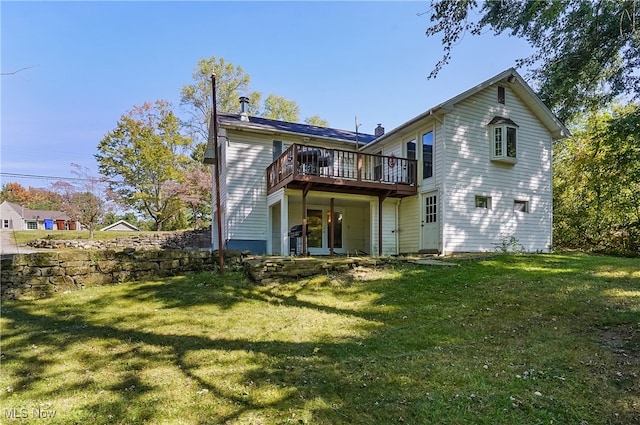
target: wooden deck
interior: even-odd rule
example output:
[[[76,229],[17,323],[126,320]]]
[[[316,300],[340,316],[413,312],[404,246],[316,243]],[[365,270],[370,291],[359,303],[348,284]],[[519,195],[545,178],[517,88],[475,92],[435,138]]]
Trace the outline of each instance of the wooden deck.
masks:
[[[372,195],[383,197],[404,197],[417,194],[417,160],[411,159],[369,154],[353,151],[294,144],[279,156],[267,169],[267,193],[270,194],[284,187],[297,189],[344,193]]]

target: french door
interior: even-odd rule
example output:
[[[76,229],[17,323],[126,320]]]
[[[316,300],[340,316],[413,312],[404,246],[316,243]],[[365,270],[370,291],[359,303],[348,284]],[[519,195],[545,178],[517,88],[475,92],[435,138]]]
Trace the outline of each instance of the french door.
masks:
[[[341,209],[335,209],[332,216],[329,208],[325,207],[312,207],[307,209],[307,228],[308,232],[307,241],[307,248],[310,254],[314,255],[326,255],[330,253],[331,241],[331,224],[333,221],[333,242],[334,252],[339,253],[344,252],[343,245],[343,234],[342,230],[343,212]]]

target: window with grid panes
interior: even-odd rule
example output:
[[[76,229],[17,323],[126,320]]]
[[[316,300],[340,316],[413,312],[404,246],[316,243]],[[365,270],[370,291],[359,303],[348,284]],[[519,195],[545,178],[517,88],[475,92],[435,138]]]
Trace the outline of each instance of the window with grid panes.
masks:
[[[425,223],[433,223],[437,222],[437,200],[435,195],[425,198]]]

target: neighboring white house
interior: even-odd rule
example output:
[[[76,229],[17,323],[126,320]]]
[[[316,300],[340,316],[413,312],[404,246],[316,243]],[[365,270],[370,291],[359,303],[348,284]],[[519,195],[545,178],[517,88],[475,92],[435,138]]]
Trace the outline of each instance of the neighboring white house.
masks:
[[[73,220],[63,212],[59,211],[39,210],[28,209],[18,204],[5,201],[0,204],[0,225],[2,230],[73,230],[80,229],[80,223]]]
[[[385,134],[380,124],[373,135],[272,120],[240,114],[218,114],[219,129],[220,187],[224,247],[262,253],[286,255],[307,252],[311,254],[349,253],[392,254],[423,252],[441,253],[491,251],[512,237],[528,251],[548,251],[552,244],[552,142],[570,135],[565,127],[540,100],[515,69],[509,69],[412,119]],[[214,216],[213,248],[217,248],[216,220]]]

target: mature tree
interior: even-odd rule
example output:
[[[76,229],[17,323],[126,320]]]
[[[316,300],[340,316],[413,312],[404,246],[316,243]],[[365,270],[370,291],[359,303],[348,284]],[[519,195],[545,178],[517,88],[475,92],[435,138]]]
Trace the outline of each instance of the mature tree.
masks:
[[[29,186],[27,190],[20,184],[16,182],[9,182],[5,184],[0,192],[0,202],[6,201],[15,203],[30,209],[43,210],[61,210],[62,200],[58,194],[49,190],[42,188],[36,188]]]
[[[261,96],[261,92],[250,91],[250,75],[244,72],[243,68],[226,62],[224,58],[211,57],[199,60],[197,65],[193,72],[193,84],[184,85],[181,90],[181,105],[186,107],[190,117],[185,124],[199,143],[207,140],[209,124],[212,111],[212,91],[211,78],[212,74],[216,74],[216,105],[219,112],[236,113],[240,112],[239,96],[246,96],[250,99],[249,106],[249,113],[254,116],[258,113]]]
[[[541,1],[535,0],[508,0],[479,2],[475,0],[433,0],[430,12],[431,25],[425,33],[429,36],[441,34],[445,55],[436,65],[430,76],[434,78],[451,57],[453,47],[458,44],[466,33],[478,35],[490,30],[497,34],[505,32],[526,39],[536,52],[529,57],[520,59],[516,65],[530,68],[530,77],[538,83],[537,91],[543,101],[555,111],[561,119],[568,120],[583,110],[595,110],[620,95],[639,97],[640,93],[640,9],[637,0],[614,1],[564,0]]]
[[[33,201],[33,195],[30,190],[25,189],[20,183],[14,182],[9,182],[4,184],[2,189],[0,192],[0,202],[6,201],[14,203],[21,205],[27,205]]]
[[[192,75],[194,82],[183,86],[181,90],[181,106],[186,107],[189,118],[184,124],[189,130],[196,142],[192,156],[196,161],[202,161],[206,142],[209,132],[212,104],[212,96],[211,75],[216,74],[216,104],[218,112],[233,113],[240,113],[239,97],[244,96],[249,98],[249,114],[255,116],[262,116],[268,118],[295,122],[299,121],[299,107],[295,101],[291,101],[274,94],[269,95],[261,106],[262,92],[250,91],[250,76],[241,67],[225,61],[225,59],[213,56],[199,61]],[[326,121],[317,116],[306,118],[313,125],[328,126]]]
[[[212,204],[211,200],[212,194],[212,186],[211,167],[206,166],[204,167],[197,163],[190,165],[184,174],[184,184],[188,190],[183,191],[181,199],[189,210],[189,221],[192,226],[197,229],[205,226],[211,217],[212,209]]]
[[[187,155],[192,145],[191,139],[180,134],[180,122],[170,108],[170,103],[162,100],[154,103],[146,103],[122,116],[115,129],[109,132],[98,145],[98,153],[94,156],[98,162],[100,173],[109,178],[109,185],[121,202],[155,221],[156,230],[162,230],[163,223],[178,213],[183,206],[180,198],[183,194],[184,172],[191,161]]]
[[[565,247],[640,253],[640,105],[631,104],[625,107],[616,107],[611,110],[588,115],[572,137],[554,146],[554,240],[557,245]]]
[[[52,191],[44,188],[39,188],[29,187],[29,191],[33,194],[33,199],[28,205],[29,208],[39,210],[48,210],[57,211],[61,210],[62,200],[59,195]]]
[[[83,167],[78,164],[72,163],[72,172],[77,178],[70,180],[54,182],[52,186],[54,191],[59,194],[62,200],[61,209],[72,219],[79,222],[90,231],[90,239],[93,239],[95,229],[102,220],[109,208],[107,200],[105,198],[106,188],[105,179],[94,176],[87,167]]]
[[[299,122],[299,107],[295,101],[288,100],[283,97],[271,94],[265,99],[264,106],[264,110],[262,116],[269,119],[293,122]]]
[[[328,122],[319,116],[317,115],[313,115],[313,116],[305,118],[304,122],[309,125],[311,125],[321,127],[327,127],[329,126]]]

